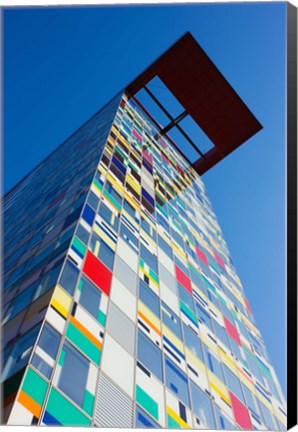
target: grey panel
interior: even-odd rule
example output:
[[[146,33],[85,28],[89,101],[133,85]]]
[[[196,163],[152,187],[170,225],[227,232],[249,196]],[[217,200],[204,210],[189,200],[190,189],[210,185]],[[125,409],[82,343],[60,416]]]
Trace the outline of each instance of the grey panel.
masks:
[[[137,283],[137,276],[131,268],[116,254],[115,264],[113,273],[116,278],[124,285],[128,288],[133,295],[136,295]]]
[[[159,277],[162,282],[176,295],[177,293],[176,284],[176,280],[174,276],[160,263],[159,264]]]
[[[109,311],[108,315],[107,332],[121,345],[132,355],[134,355],[135,335],[135,326],[126,316],[120,309],[111,302]]]
[[[133,403],[126,394],[113,383],[101,372],[96,400],[94,416],[96,425],[100,427],[129,428],[133,427]]]

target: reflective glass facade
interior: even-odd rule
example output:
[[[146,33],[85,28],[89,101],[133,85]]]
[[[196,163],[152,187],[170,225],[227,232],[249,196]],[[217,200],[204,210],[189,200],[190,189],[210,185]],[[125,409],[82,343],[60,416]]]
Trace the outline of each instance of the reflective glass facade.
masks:
[[[286,429],[285,401],[245,294],[200,177],[166,137],[160,137],[155,125],[133,99],[124,94],[115,99],[88,122],[12,191],[6,198],[4,207],[6,243],[4,302],[4,368],[3,373],[6,421],[10,424],[71,425],[106,427],[137,427],[213,429]]]

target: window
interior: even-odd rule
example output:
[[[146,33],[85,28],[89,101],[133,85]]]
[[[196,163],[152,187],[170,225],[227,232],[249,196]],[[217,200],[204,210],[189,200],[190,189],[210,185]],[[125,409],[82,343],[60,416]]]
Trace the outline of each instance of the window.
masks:
[[[260,401],[261,410],[263,414],[263,417],[265,424],[270,428],[268,429],[273,431],[276,430],[276,427],[273,416],[267,407],[261,402]]]
[[[208,347],[204,344],[203,343],[203,347],[206,360],[206,363],[209,369],[223,382],[225,382],[224,379],[221,364]]]
[[[63,288],[70,294],[72,295],[74,291],[76,284],[79,272],[79,270],[68,260],[67,260],[61,275],[59,285]]]
[[[89,247],[95,256],[99,258],[102,263],[111,270],[113,268],[115,252],[104,242],[102,238],[101,238],[96,234],[94,232],[91,238]]]
[[[245,404],[241,387],[241,385],[239,380],[234,373],[232,373],[228,367],[224,364],[223,364],[227,385],[228,387],[235,396],[244,404]]]
[[[176,279],[160,262],[159,265],[159,277],[162,282],[175,294],[176,294]]]
[[[58,351],[59,345],[62,336],[47,323],[46,322],[40,335],[36,350],[31,362],[33,366],[47,378],[49,379],[51,375],[53,367],[54,362]]]
[[[197,303],[196,302],[196,307],[198,316],[201,321],[205,324],[212,330],[212,320],[209,314]]]
[[[234,430],[236,429],[236,425],[230,420],[227,417],[217,406],[217,405],[214,404],[214,408],[217,425],[217,428],[223,430]]]
[[[165,325],[181,340],[182,340],[181,327],[180,319],[178,317],[163,301],[162,303],[162,308],[161,306],[162,314],[162,320]]]
[[[179,295],[180,300],[194,312],[194,304],[192,296],[189,293],[179,282],[177,282]]]
[[[38,333],[40,325],[38,325],[17,339],[4,367],[2,381],[6,380],[7,378],[11,376],[27,364],[30,355]]]
[[[80,224],[79,224],[76,232],[76,236],[85,244],[89,243],[88,242],[89,236],[89,232]]]
[[[172,249],[170,245],[159,235],[158,236],[158,244],[161,249],[171,258],[173,257],[172,253]]]
[[[138,330],[138,360],[154,374],[159,380],[163,382],[162,359],[162,354],[160,349],[152,342],[146,337],[142,331]]]
[[[212,429],[216,428],[213,415],[211,402],[207,395],[198,387],[190,380],[190,385],[192,400],[192,404],[193,410],[198,417],[200,421],[202,421],[208,428]]]
[[[225,328],[220,325],[214,320],[213,323],[214,331],[218,339],[225,344],[228,349],[230,347],[229,343],[229,339]]]
[[[188,388],[187,382],[188,382],[186,375],[176,366],[172,362],[172,361],[165,356],[165,367],[166,385],[177,397],[179,399],[189,407],[190,407]]]
[[[160,426],[146,413],[137,405],[136,406],[136,416],[135,427],[138,428],[160,428]]]
[[[89,364],[88,360],[73,347],[67,342],[65,342],[62,350],[60,356],[59,362],[61,366],[60,372],[58,378],[57,386],[68,396],[81,407],[83,407],[87,380],[89,368]]]
[[[160,302],[158,296],[150,289],[146,283],[144,283],[140,278],[139,280],[139,298],[154,314],[160,318]]]
[[[120,231],[120,236],[138,253],[139,245],[139,241],[137,237],[123,224],[121,224]]]
[[[104,220],[106,222],[110,225],[112,229],[116,232],[118,231],[119,222],[119,218],[103,203],[101,203],[98,213]]]
[[[83,275],[82,275],[78,285],[79,297],[78,301],[84,309],[86,309],[97,321],[99,318],[99,313],[100,304],[102,296],[102,292],[88,279]]]
[[[18,294],[13,300],[9,309],[8,308],[8,312],[4,318],[3,323],[3,324],[14,317],[15,316],[22,310],[30,304],[33,295],[36,290],[37,286],[37,282],[35,282],[28,288],[24,291]]]
[[[148,250],[142,243],[141,245],[140,252],[140,256],[144,261],[156,274],[158,273],[157,258],[150,252]]]
[[[194,334],[192,330],[183,323],[184,342],[188,349],[199,359],[204,363],[203,355],[202,350],[201,343],[198,337]]]

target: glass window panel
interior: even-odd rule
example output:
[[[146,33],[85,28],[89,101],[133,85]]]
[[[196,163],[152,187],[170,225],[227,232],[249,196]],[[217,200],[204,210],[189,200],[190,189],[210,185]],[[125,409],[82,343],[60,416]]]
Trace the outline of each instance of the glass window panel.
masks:
[[[30,355],[37,336],[38,330],[39,332],[40,325],[38,325],[31,330],[17,339],[11,353],[8,358],[5,366],[3,372],[2,380],[4,380],[11,376],[27,364]]]
[[[261,410],[263,414],[263,416],[265,423],[269,428],[269,430],[273,430],[272,431],[276,430],[276,426],[272,415],[268,408],[261,402],[260,401]]]
[[[136,406],[136,418],[135,427],[138,428],[160,428],[160,426],[146,413],[137,405]]]
[[[89,247],[94,254],[102,261],[105,266],[112,270],[114,262],[115,252],[96,234],[94,232],[91,238]]]
[[[194,312],[194,304],[192,296],[189,293],[179,282],[177,282],[179,295],[180,300],[183,302]]]
[[[210,400],[206,394],[190,380],[190,385],[192,400],[192,404],[193,410],[199,418],[208,428],[212,429],[216,428],[213,414],[212,409],[212,405]]]
[[[221,364],[208,347],[203,343],[203,347],[206,360],[206,363],[209,369],[223,382],[225,382],[224,379]]]
[[[157,259],[142,243],[141,245],[140,252],[140,256],[149,267],[156,273],[158,273]]]
[[[79,272],[79,270],[68,260],[67,260],[62,273],[59,284],[70,294],[72,295],[74,291],[76,284]]]
[[[236,429],[236,425],[230,420],[227,417],[217,406],[217,405],[213,404],[214,408],[217,425],[217,428],[223,430],[234,430]]]
[[[103,203],[101,203],[98,213],[114,230],[116,232],[118,232],[119,220],[118,216],[114,216],[116,215]]]
[[[189,407],[190,405],[187,382],[188,382],[186,375],[176,366],[175,366],[173,362],[165,356],[165,367],[166,385],[177,397],[179,399]]]
[[[241,400],[243,404],[245,404],[242,391],[240,382],[238,378],[234,373],[230,371],[230,370],[227,366],[223,364],[227,385],[228,387],[237,398]]]
[[[140,362],[144,364],[144,366],[148,368],[159,380],[163,382],[162,359],[162,355],[161,351],[150,339],[146,337],[142,331],[138,330],[138,358]]]
[[[76,236],[85,244],[87,244],[89,239],[89,235],[90,233],[80,224],[79,224],[76,232]]]
[[[83,275],[82,275],[78,286],[79,294],[79,303],[98,321],[99,310],[102,293],[92,282]]]
[[[162,320],[165,325],[182,341],[181,324],[180,320],[178,317],[163,301],[162,303],[162,308],[161,306],[162,314]]]
[[[158,244],[161,249],[172,259],[173,258],[172,249],[170,245],[159,235],[158,236]]]
[[[85,393],[88,374],[89,368],[89,364],[88,360],[73,347],[67,342],[65,342],[61,354],[63,358],[60,375],[59,376],[57,386],[69,397],[81,407],[83,407]]]
[[[193,331],[183,323],[184,341],[185,344],[195,356],[199,358],[205,364],[202,351],[201,343],[197,335],[195,335]]]
[[[143,280],[139,279],[139,297],[142,302],[157,316],[160,318],[160,301],[158,297],[148,286]]]
[[[198,316],[201,321],[205,324],[212,330],[212,321],[210,315],[197,303],[196,302],[196,307]]]

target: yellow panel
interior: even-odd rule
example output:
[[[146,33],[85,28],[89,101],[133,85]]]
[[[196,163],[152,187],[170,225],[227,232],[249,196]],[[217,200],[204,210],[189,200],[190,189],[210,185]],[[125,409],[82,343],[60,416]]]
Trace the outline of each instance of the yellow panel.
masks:
[[[231,404],[228,391],[226,387],[212,372],[208,370],[209,377],[209,381],[210,387],[227,403],[230,407],[231,405]]]
[[[237,374],[237,370],[236,366],[234,362],[221,348],[222,347],[217,347],[219,348],[220,356],[224,364],[235,374]]]
[[[118,191],[121,196],[123,192],[123,187],[121,186],[120,185],[117,181],[115,181],[114,177],[113,177],[109,174],[108,173],[107,178],[114,187],[116,190],[117,191]]]
[[[116,243],[111,240],[101,229],[98,225],[94,224],[94,226],[93,231],[108,244],[113,251],[117,250],[116,249]],[[93,253],[96,255],[98,254],[98,249],[97,251]]]
[[[178,415],[174,410],[167,405],[166,408],[167,414],[169,414],[181,427],[186,428],[190,428],[190,426],[179,416]]]
[[[63,316],[67,317],[68,312],[70,308],[72,300],[72,298],[58,285],[55,290],[52,299],[51,303]]]
[[[179,350],[183,353],[184,353],[184,346],[183,344],[169,328],[164,324],[162,325],[163,333],[177,348]]]

